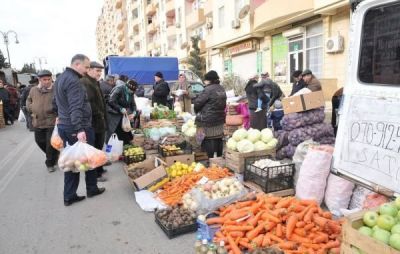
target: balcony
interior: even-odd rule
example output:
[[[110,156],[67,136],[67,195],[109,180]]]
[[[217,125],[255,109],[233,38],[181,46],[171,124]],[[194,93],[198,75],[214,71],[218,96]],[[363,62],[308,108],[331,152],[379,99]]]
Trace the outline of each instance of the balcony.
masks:
[[[314,0],[314,7],[315,13],[320,14],[328,15],[332,15],[336,14],[336,9],[344,6],[349,5],[349,1],[345,0]]]
[[[186,27],[189,29],[193,28],[202,24],[205,23],[204,9],[197,9],[199,10],[194,10],[189,14],[186,17]]]
[[[294,0],[270,0],[265,2],[255,9],[254,20],[254,29],[257,31],[263,31],[286,25],[311,16],[315,14],[313,13],[314,7],[314,0],[292,1]]]
[[[146,10],[146,14],[147,16],[151,16],[155,14],[156,12],[156,6],[152,3],[151,3],[147,5]]]
[[[115,8],[118,9],[120,9],[122,6],[123,0],[116,0],[115,4]]]
[[[175,36],[176,34],[177,29],[176,28],[175,26],[168,26],[167,29],[167,37]]]
[[[213,1],[215,0],[207,0],[204,4],[204,15],[207,16],[211,14],[212,14],[213,10]]]
[[[166,3],[165,8],[166,16],[169,17],[174,17],[175,15],[175,7],[174,0],[168,0]]]

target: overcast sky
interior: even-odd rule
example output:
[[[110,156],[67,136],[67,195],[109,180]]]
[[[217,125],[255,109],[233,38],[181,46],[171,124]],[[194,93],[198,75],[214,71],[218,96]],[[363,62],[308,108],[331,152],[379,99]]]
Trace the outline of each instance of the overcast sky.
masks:
[[[50,70],[58,72],[68,65],[72,56],[76,53],[82,53],[87,55],[92,60],[97,60],[96,43],[95,34],[97,18],[101,11],[103,0],[0,0],[0,31],[4,32],[9,30],[13,30],[17,32],[20,43],[15,45],[15,40],[12,34],[9,47],[12,67],[20,69],[24,63],[29,63],[33,62],[35,57],[46,57],[48,65],[42,65]],[[3,39],[0,37],[0,48],[6,58],[7,57],[6,48]],[[38,68],[38,61],[36,58],[36,65]]]

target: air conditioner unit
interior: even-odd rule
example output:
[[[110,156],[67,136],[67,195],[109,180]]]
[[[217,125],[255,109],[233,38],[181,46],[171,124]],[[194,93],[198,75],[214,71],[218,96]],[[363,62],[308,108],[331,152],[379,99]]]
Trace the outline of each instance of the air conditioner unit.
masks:
[[[175,24],[176,28],[180,28],[181,27],[179,22],[178,22]]]
[[[344,49],[344,39],[342,36],[338,35],[333,37],[327,38],[325,46],[326,48],[326,52],[329,53],[333,53],[342,52]]]
[[[235,19],[234,21],[233,19],[231,24],[232,28],[236,29],[240,27],[240,20],[239,19]]]
[[[206,26],[208,30],[209,29],[212,29],[213,27],[213,23],[211,22],[207,22]]]

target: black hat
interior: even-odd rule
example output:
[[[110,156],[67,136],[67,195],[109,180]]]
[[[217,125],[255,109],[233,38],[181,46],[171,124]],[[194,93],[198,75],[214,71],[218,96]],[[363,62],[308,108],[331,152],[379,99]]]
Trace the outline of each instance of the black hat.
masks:
[[[303,76],[306,75],[311,75],[312,74],[311,70],[307,69],[305,69],[302,74]]]
[[[292,73],[292,77],[296,78],[302,75],[302,71],[301,70],[297,70]]]
[[[219,80],[219,77],[216,71],[212,70],[210,71],[209,72],[205,74],[204,79],[205,80],[212,81]]]
[[[35,84],[39,83],[39,81],[37,77],[32,77],[30,81],[29,80],[29,84]]]
[[[46,70],[41,70],[38,74],[37,76],[40,77],[48,77],[50,76],[51,78],[52,74],[50,71]]]
[[[104,66],[99,63],[95,61],[91,61],[90,64],[90,68],[95,68],[104,69]]]
[[[162,79],[163,79],[163,74],[161,72],[157,72],[153,75],[158,77]]]

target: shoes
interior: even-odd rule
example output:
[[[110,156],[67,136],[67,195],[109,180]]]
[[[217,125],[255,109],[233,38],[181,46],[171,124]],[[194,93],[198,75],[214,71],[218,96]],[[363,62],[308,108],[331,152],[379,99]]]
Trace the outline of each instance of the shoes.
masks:
[[[85,196],[78,196],[76,195],[73,199],[69,200],[64,200],[64,204],[65,206],[69,206],[76,202],[79,202],[85,199]]]
[[[56,171],[54,170],[56,170],[54,166],[50,166],[52,167],[47,167],[47,169],[49,173],[54,172]]]
[[[97,182],[106,182],[107,180],[108,179],[103,176],[99,176],[101,177],[97,177]]]
[[[88,192],[87,195],[88,198],[94,197],[94,196],[102,194],[105,190],[105,188],[103,187],[101,187],[96,190],[97,191],[92,192]]]
[[[255,111],[255,112],[259,112],[263,110],[261,108],[257,108]]]

